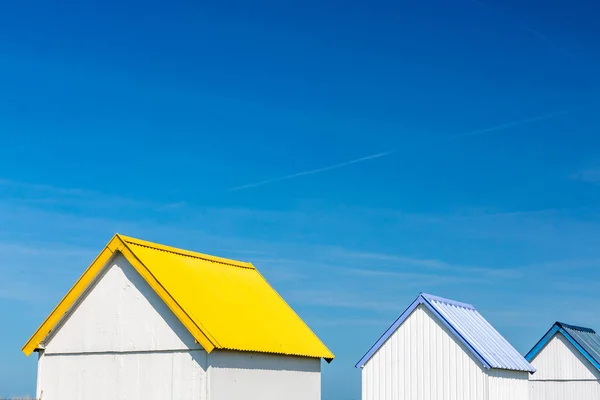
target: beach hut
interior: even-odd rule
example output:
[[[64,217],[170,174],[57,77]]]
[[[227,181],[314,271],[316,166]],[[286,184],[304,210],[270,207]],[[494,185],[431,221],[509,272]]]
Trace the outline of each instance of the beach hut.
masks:
[[[530,400],[585,400],[600,399],[600,337],[593,329],[556,322],[534,347],[527,353],[526,358],[538,371],[530,378]]]
[[[362,369],[362,400],[528,400],[528,377],[535,369],[482,316],[472,305],[421,293],[377,341],[355,366]]]
[[[330,361],[335,357],[269,284],[252,264],[197,253],[119,235],[115,235],[24,346],[22,351],[27,355],[38,351],[37,397],[46,400],[144,399],[213,400],[253,399],[270,400],[320,400],[321,358]]]

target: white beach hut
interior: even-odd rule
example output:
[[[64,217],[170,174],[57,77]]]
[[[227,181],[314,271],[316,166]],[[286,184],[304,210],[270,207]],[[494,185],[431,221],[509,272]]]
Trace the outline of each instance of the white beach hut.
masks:
[[[117,235],[109,243],[24,346],[24,354],[38,353],[37,397],[46,400],[144,399],[215,400],[251,399],[272,400],[320,400],[321,357],[330,362],[334,356],[267,282],[252,264],[215,257]]]
[[[472,305],[458,302],[426,294],[420,294],[415,300],[369,350],[356,366],[362,369],[362,400],[528,400],[528,376],[535,370],[479,313]]]
[[[556,322],[551,328],[530,351],[525,357],[538,371],[530,378],[530,400],[600,400],[600,337],[593,329]]]

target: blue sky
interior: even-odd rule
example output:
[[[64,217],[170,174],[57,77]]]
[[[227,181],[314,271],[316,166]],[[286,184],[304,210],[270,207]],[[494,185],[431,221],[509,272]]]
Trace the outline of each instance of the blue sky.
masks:
[[[582,1],[425,1],[316,2],[311,0],[299,2],[116,2],[14,2],[4,5],[0,20],[0,133],[0,302],[4,324],[0,332],[0,396],[34,393],[36,359],[22,355],[19,348],[115,232],[223,256],[252,261],[336,354],[333,364],[323,366],[323,400],[359,399],[360,375],[353,365],[421,290],[473,304],[523,353],[557,320],[599,328],[600,226],[599,46],[598,5]]]

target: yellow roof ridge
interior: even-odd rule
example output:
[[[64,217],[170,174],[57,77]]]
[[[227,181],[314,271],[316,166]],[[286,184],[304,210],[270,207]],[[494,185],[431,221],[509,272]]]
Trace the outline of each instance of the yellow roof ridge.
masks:
[[[206,254],[184,249],[174,247],[161,244],[140,239],[120,234],[117,234],[123,241],[127,243],[154,249],[156,250],[168,252],[175,254],[201,259],[227,265],[245,268],[256,269],[250,262],[245,262]]]

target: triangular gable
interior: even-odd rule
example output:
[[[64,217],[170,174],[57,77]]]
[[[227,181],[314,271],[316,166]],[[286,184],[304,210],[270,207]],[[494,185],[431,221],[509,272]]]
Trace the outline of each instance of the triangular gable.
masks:
[[[600,344],[600,338],[593,329],[566,324],[559,322],[555,322],[551,328],[547,332],[530,351],[526,354],[525,358],[530,362],[536,357],[555,335],[559,333],[563,335],[577,350],[583,356],[600,372],[600,361],[595,358],[587,348],[589,344],[584,341],[582,336],[587,335],[594,336]],[[576,333],[574,332],[581,332],[581,335]]]
[[[44,340],[42,344],[45,354],[100,352],[155,351],[172,350],[176,351],[189,350],[198,350],[202,348],[180,321],[128,261],[119,252],[107,264],[60,322]]]
[[[368,361],[406,320],[419,305],[423,305],[451,332],[453,336],[461,342],[486,369],[490,369],[491,367],[489,363],[477,352],[472,347],[440,313],[430,303],[421,293],[413,302],[384,333],[378,340],[360,360],[355,366],[357,368],[362,368]]]
[[[88,268],[23,347],[22,351],[28,356],[36,349],[68,312],[116,252],[120,252],[158,295],[208,353],[218,346],[215,339],[203,332],[192,320],[142,263],[136,257],[119,235],[115,235],[100,254],[96,258]]]
[[[478,313],[472,305],[442,298],[427,294],[421,293],[413,302],[385,332],[355,366],[362,368],[418,306],[422,305],[428,309],[474,357],[486,369],[501,369],[530,372],[536,372],[534,368]]]
[[[22,350],[27,356],[33,352],[64,317],[105,265],[117,252],[123,255],[206,351],[210,353],[214,348],[244,351],[251,351],[321,358],[331,361],[334,356],[250,263],[240,262],[174,248],[123,236],[115,235],[81,277],[24,346]]]

